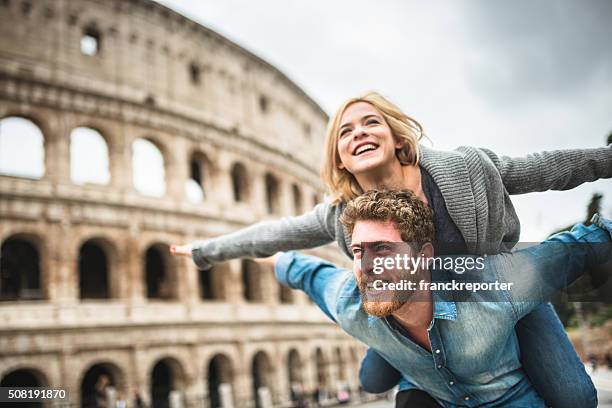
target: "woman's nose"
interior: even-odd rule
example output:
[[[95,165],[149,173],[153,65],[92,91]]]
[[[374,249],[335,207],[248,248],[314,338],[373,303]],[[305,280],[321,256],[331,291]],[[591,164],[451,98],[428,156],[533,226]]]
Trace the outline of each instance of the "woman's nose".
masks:
[[[365,133],[365,131],[363,127],[361,126],[357,126],[353,131],[353,138],[359,138],[359,137],[364,135]]]

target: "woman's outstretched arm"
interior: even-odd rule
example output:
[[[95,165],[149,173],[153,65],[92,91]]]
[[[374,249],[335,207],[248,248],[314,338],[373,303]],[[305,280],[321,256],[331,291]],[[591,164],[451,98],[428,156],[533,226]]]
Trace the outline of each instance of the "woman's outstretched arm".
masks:
[[[586,182],[594,181],[599,179],[612,178],[612,145],[605,147],[597,148],[560,150],[530,154],[523,157],[513,158],[506,156],[499,156],[487,149],[478,149],[491,160],[501,175],[504,184],[509,194],[516,194],[552,190],[568,190]]]
[[[208,269],[215,263],[242,257],[252,257],[257,258],[270,256],[278,252],[283,251],[312,248],[324,245],[336,239],[336,231],[338,227],[339,210],[338,206],[326,204],[319,204],[311,211],[300,216],[283,218],[279,220],[262,222],[223,236],[195,242],[185,245],[171,245],[171,252],[176,255],[191,255],[197,266],[202,269]]]

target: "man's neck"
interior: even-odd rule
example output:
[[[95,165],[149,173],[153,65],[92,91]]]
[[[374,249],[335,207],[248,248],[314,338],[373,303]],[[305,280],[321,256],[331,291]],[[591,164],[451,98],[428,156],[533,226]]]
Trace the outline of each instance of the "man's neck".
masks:
[[[407,331],[427,329],[430,325],[433,317],[433,304],[431,291],[421,291],[414,293],[413,298],[419,299],[406,302],[403,306],[396,311],[392,313],[393,318]]]

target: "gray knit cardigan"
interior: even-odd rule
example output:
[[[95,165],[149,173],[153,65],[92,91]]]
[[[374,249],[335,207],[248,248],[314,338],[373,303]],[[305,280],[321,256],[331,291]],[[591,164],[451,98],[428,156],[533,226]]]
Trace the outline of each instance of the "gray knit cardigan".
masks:
[[[565,150],[537,153],[518,158],[499,156],[485,148],[461,147],[453,151],[438,151],[422,146],[420,164],[431,175],[444,197],[449,214],[464,237],[470,253],[494,253],[510,248],[519,240],[520,224],[509,195],[550,190],[567,190],[586,182],[612,177],[612,145],[600,148]],[[264,257],[282,251],[312,248],[327,244],[335,240],[343,252],[351,258],[350,239],[339,220],[345,204],[334,205],[323,203],[301,216],[289,217],[274,221],[261,222],[233,233],[207,240],[193,242],[192,257],[199,268],[206,269],[215,263],[241,257]]]

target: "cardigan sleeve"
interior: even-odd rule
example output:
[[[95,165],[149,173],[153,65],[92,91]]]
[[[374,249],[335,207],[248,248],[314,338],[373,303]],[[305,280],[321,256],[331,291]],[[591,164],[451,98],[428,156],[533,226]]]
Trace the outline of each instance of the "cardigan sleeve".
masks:
[[[500,174],[505,187],[509,194],[520,194],[553,190],[568,190],[586,182],[594,181],[599,179],[612,177],[612,144],[606,147],[583,149],[560,150],[529,154],[523,157],[513,158],[506,156],[499,156],[487,149],[483,148],[479,149],[493,162]]]
[[[318,205],[311,211],[300,216],[283,218],[279,220],[262,222],[253,225],[229,234],[206,240],[192,242],[192,257],[197,266],[201,269],[208,269],[215,263],[242,257],[264,257],[273,255],[277,252],[318,247],[329,243],[336,238],[336,230],[337,206],[324,203]]]

